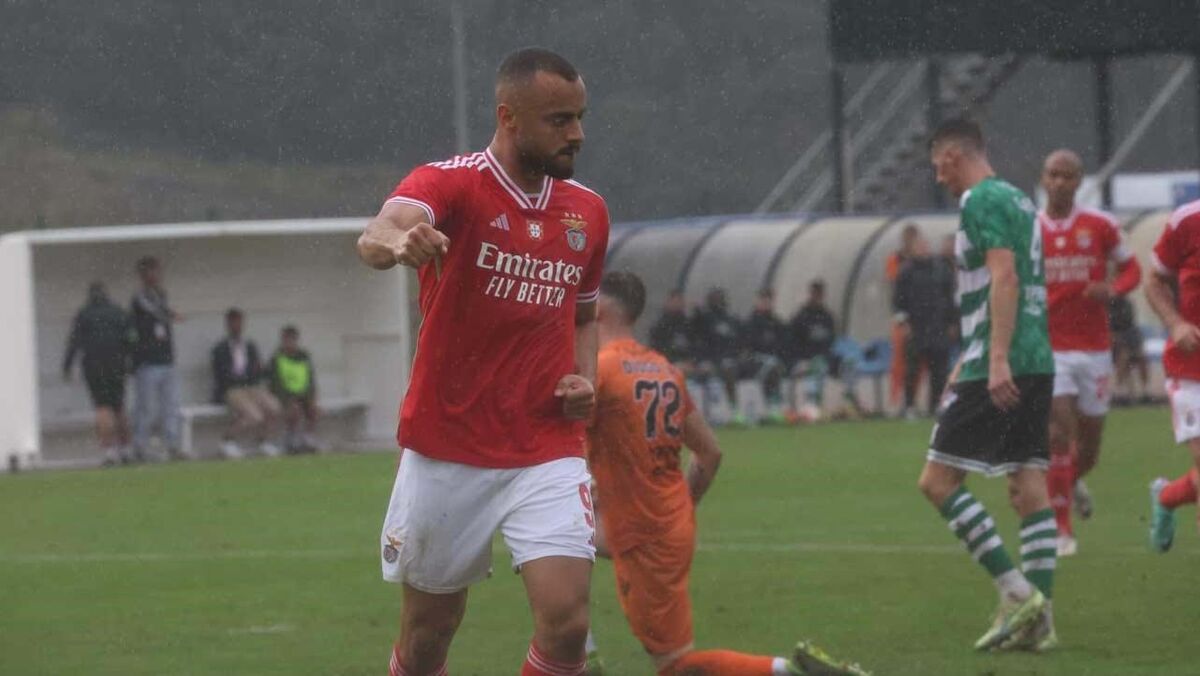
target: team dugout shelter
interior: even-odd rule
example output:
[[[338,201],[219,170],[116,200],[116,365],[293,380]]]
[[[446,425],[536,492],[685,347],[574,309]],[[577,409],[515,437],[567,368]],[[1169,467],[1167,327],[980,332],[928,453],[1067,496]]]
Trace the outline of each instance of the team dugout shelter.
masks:
[[[405,268],[379,273],[359,263],[354,247],[366,218],[289,221],[263,221],[105,227],[17,232],[0,236],[0,299],[6,324],[0,338],[0,472],[25,468],[94,465],[101,459],[92,436],[92,407],[77,363],[73,380],[62,379],[62,359],[74,316],[84,302],[89,282],[104,282],[112,301],[127,309],[138,282],[134,266],[140,256],[153,255],[163,263],[169,303],[184,318],[174,326],[176,368],[181,382],[185,444],[200,458],[213,453],[228,419],[224,406],[212,403],[211,348],[225,335],[224,312],[233,305],[242,309],[246,318],[245,335],[256,342],[265,362],[278,345],[281,327],[295,324],[316,368],[318,404],[325,411],[320,434],[337,447],[394,447],[398,405],[407,383],[413,339],[415,276]],[[134,403],[132,376],[127,383],[126,409],[132,416]]]

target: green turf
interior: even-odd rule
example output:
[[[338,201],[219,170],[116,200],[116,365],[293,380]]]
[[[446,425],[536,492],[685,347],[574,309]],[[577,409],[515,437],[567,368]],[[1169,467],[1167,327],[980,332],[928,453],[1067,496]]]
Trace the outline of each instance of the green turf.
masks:
[[[916,493],[915,482],[930,429],[927,423],[866,423],[722,433],[726,462],[699,515],[700,541],[692,583],[698,645],[779,654],[805,635],[884,674],[1177,674],[1198,672],[1194,635],[1200,622],[1197,586],[1200,550],[1191,508],[1182,511],[1175,550],[1166,555],[1151,554],[1145,545],[1148,481],[1157,474],[1176,475],[1187,467],[1187,453],[1172,444],[1165,409],[1118,412],[1110,420],[1102,465],[1089,482],[1097,501],[1097,516],[1079,527],[1080,555],[1063,563],[1057,579],[1056,614],[1063,649],[1049,656],[973,654],[969,646],[985,627],[995,597],[988,579],[962,551],[934,510]],[[0,674],[382,674],[395,630],[399,593],[379,579],[375,546],[394,461],[389,453],[0,476]],[[516,674],[531,632],[520,581],[506,569],[506,552],[496,547],[496,577],[476,588],[449,662],[454,674]],[[601,562],[595,574],[593,623],[612,674],[651,674],[616,605],[610,566]],[[972,486],[998,521],[1015,557],[1015,519],[1005,507],[1002,482],[973,479]]]

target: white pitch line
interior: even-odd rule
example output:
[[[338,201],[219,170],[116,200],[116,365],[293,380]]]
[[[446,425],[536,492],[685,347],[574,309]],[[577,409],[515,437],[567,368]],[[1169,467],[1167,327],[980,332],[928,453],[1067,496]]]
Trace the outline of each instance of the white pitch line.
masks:
[[[235,550],[184,552],[136,552],[86,553],[70,554],[58,553],[36,554],[0,554],[0,563],[104,563],[108,562],[121,563],[176,562],[255,559],[325,559],[370,557],[372,553],[361,551],[312,549],[314,550]]]
[[[61,553],[27,554],[0,553],[0,563],[16,564],[109,563],[156,563],[288,559],[370,559],[376,555],[372,552],[360,550],[326,549],[232,550],[190,552],[92,553],[67,554]],[[893,544],[807,542],[701,542],[697,548],[700,552],[720,553],[724,552],[778,554],[868,554],[872,555],[917,554],[964,556],[964,549],[958,545],[915,545]],[[1121,557],[1144,555],[1150,557],[1152,553],[1141,547],[1125,547],[1089,551],[1078,555],[1078,559]],[[1199,556],[1200,551],[1190,551],[1169,556]]]

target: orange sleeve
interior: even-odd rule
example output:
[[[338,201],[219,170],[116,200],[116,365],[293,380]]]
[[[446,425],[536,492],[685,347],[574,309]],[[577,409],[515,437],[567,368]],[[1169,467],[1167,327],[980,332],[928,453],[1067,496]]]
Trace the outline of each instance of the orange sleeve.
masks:
[[[890,283],[895,281],[898,276],[900,264],[898,253],[894,252],[889,254],[885,263],[885,278]]]

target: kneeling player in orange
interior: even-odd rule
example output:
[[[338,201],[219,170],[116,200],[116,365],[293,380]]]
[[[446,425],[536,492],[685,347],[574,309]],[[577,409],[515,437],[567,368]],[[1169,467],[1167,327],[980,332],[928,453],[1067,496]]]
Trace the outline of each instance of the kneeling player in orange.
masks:
[[[589,460],[595,483],[598,552],[613,560],[621,606],[632,630],[653,659],[658,674],[700,676],[786,676],[800,674],[864,674],[860,667],[838,663],[807,642],[799,643],[791,659],[752,655],[723,650],[694,651],[688,579],[695,546],[694,507],[714,478],[722,458],[716,438],[687,395],[684,376],[660,354],[636,342],[631,329],[645,306],[645,290],[641,280],[629,272],[612,272],[603,277],[597,309],[601,348],[598,361],[596,418],[588,433]],[[694,454],[685,480],[680,455],[683,444]],[[589,639],[590,674],[602,673],[593,645]]]

